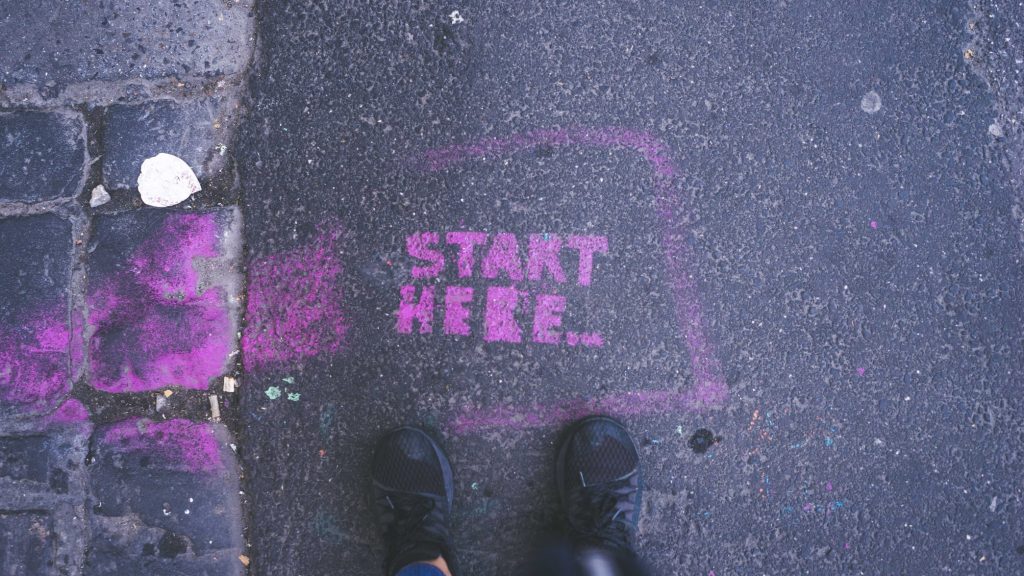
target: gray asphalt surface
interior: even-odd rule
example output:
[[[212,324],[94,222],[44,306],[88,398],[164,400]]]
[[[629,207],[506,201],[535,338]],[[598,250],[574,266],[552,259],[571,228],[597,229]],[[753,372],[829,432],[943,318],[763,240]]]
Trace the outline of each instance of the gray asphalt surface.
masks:
[[[245,348],[242,443],[254,574],[374,574],[382,561],[368,494],[369,451],[380,432],[406,422],[435,428],[451,453],[457,479],[455,538],[468,574],[507,574],[556,516],[551,478],[554,440],[563,423],[588,412],[621,416],[641,443],[647,479],[640,548],[660,574],[1024,574],[1021,377],[1024,359],[1022,334],[1019,87],[1023,10],[1008,2],[545,2],[295,2],[263,2],[248,119],[237,142],[250,263],[249,324],[280,319],[276,340]],[[484,232],[473,266],[460,271],[452,231]],[[433,286],[434,310],[396,320],[406,285],[410,309]],[[554,238],[563,244],[552,261],[539,245]],[[529,235],[536,235],[536,261],[530,265]]]

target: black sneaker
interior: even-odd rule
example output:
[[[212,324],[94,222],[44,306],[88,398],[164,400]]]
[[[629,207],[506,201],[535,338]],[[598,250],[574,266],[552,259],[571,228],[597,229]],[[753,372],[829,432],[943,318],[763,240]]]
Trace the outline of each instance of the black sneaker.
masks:
[[[448,526],[453,498],[453,483],[450,463],[442,448],[425,431],[412,427],[402,427],[386,434],[378,444],[373,457],[372,474],[375,501],[386,546],[385,573],[390,576],[412,563],[434,560],[440,556],[444,558],[451,572],[455,575],[455,562]]]
[[[556,464],[556,483],[570,538],[578,549],[596,548],[630,556],[634,555],[635,534],[640,510],[642,483],[641,467],[637,449],[628,432],[622,424],[608,417],[595,416],[586,418],[572,425],[566,432],[559,449]]]

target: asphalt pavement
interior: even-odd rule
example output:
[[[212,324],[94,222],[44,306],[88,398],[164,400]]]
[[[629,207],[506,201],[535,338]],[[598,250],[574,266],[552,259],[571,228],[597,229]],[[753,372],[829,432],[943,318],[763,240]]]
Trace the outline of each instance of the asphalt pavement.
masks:
[[[237,149],[248,263],[240,441],[252,574],[375,574],[383,561],[368,495],[368,462],[373,441],[388,428],[412,422],[435,429],[452,456],[456,477],[454,537],[468,574],[508,574],[557,517],[552,480],[553,444],[563,424],[588,413],[609,413],[626,422],[640,445],[647,482],[640,531],[641,552],[661,574],[1024,574],[1022,264],[1020,81],[1024,11],[1012,2],[466,2],[333,2],[298,0],[258,5],[258,50]]]

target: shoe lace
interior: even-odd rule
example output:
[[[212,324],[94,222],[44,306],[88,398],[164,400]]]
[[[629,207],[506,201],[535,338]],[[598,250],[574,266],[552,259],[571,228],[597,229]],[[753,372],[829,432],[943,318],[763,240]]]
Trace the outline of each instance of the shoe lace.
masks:
[[[569,491],[567,497],[569,526],[574,538],[579,544],[590,545],[600,548],[632,552],[634,528],[631,518],[635,509],[634,496],[638,489],[638,475],[635,474],[626,479],[587,486],[581,474],[581,486]]]
[[[384,538],[389,551],[387,558],[396,558],[418,547],[425,545],[443,550],[448,539],[443,510],[432,497],[413,494],[389,493],[379,496],[379,501],[383,523],[386,527]]]

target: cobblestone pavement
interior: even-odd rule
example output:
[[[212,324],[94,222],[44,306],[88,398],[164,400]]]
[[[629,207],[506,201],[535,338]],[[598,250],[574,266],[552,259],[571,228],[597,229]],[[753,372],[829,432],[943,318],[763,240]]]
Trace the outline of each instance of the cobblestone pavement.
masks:
[[[242,293],[242,225],[231,138],[241,114],[241,94],[254,47],[252,1],[188,0],[181,2],[118,1],[105,3],[44,0],[37,2],[0,2],[0,323],[0,573],[7,575],[244,574],[242,497],[233,423],[237,420],[236,393],[224,390],[225,377],[237,377]],[[144,207],[135,186],[141,161],[161,151],[188,161],[204,190],[173,210]],[[109,194],[108,202],[90,201],[99,185]]]

